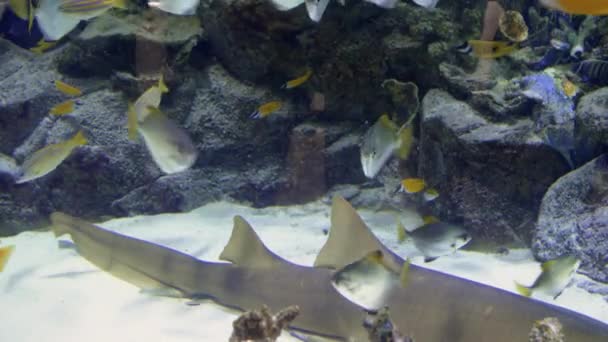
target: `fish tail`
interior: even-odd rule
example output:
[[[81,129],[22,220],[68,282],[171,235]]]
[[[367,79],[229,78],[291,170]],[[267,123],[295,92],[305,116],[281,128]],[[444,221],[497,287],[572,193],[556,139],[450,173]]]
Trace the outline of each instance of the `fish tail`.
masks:
[[[400,220],[398,220],[397,225],[397,238],[400,243],[405,241],[408,237],[407,231],[404,226]]]
[[[127,122],[128,120],[128,138],[133,141],[136,140],[137,136],[137,127],[138,123],[137,114],[135,110],[134,104],[130,102],[128,105]]]
[[[2,272],[4,268],[15,248],[15,246],[13,245],[8,245],[10,246],[5,246],[0,248],[0,272]]]
[[[162,75],[161,76],[158,82],[158,88],[160,89],[161,93],[167,93],[169,90],[164,81],[164,79]]]
[[[400,275],[400,283],[402,287],[406,287],[408,282],[408,278],[410,266],[411,263],[409,259],[406,259],[402,267]]]
[[[528,297],[530,297],[532,293],[532,289],[516,282],[515,281],[515,285],[517,292],[523,296]]]
[[[61,235],[69,234],[74,224],[74,218],[68,215],[61,212],[55,212],[51,214],[50,219],[52,224],[51,229],[56,237],[63,236]]]
[[[83,131],[81,129],[72,139],[73,142],[76,146],[83,145],[87,144],[88,142],[87,138],[85,136]]]
[[[127,7],[127,0],[113,0],[113,7],[119,8],[122,9],[126,9]]]

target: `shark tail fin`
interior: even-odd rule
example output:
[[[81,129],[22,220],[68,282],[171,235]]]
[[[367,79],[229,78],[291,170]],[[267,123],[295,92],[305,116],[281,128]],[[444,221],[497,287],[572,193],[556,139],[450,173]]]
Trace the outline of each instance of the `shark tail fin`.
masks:
[[[75,218],[61,212],[53,212],[50,217],[52,225],[51,229],[56,237],[58,237],[66,234],[70,234],[72,227],[74,224]]]
[[[372,233],[352,206],[343,197],[337,196],[333,198],[331,212],[331,227],[328,238],[325,244],[321,249],[314,263],[314,267],[321,267],[339,269],[360,259],[371,252],[376,250],[385,251],[386,249]]]
[[[518,283],[519,282],[515,282],[515,286],[518,293],[522,295],[522,296],[529,297],[531,296],[532,292],[531,288],[530,288]]]
[[[5,246],[0,248],[0,272],[2,272],[4,268],[15,248],[15,246],[13,245],[8,245],[10,246]]]
[[[242,217],[237,215],[234,218],[233,230],[229,241],[220,255],[221,260],[229,261],[237,265],[253,267],[272,267],[287,262],[271,251],[266,247],[248,222]]]

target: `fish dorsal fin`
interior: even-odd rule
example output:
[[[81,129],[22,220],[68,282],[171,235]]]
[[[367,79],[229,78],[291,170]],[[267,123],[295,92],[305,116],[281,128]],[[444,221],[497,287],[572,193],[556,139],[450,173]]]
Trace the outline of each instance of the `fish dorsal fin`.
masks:
[[[231,236],[229,241],[220,255],[220,260],[229,261],[239,266],[263,268],[268,268],[278,266],[288,262],[268,249],[264,244],[248,222],[242,217],[238,215],[234,217],[234,224]]]
[[[551,269],[555,267],[556,261],[557,260],[550,260],[541,264],[541,267],[542,271],[547,272],[551,270]]]
[[[331,227],[327,241],[317,256],[314,265],[316,267],[321,267],[339,269],[358,260],[376,250],[385,251],[385,247],[380,242],[372,233],[352,206],[343,198],[336,195],[333,199],[331,211]]]

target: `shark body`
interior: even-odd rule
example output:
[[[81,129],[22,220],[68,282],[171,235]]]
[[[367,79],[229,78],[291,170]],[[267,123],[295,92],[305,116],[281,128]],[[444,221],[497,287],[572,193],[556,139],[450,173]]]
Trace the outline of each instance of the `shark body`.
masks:
[[[307,333],[345,341],[361,342],[368,341],[368,334],[362,324],[365,317],[364,309],[340,295],[330,282],[335,270],[360,259],[371,251],[380,250],[389,260],[390,268],[397,272],[401,270],[404,260],[380,243],[346,200],[338,197],[334,199],[332,210],[332,226],[328,240],[318,256],[314,267],[299,266],[281,258],[266,248],[250,226],[242,217],[236,216],[231,238],[220,257],[232,264],[204,261],[172,249],[110,231],[64,214],[56,213],[51,216],[55,235],[69,234],[83,257],[105,271],[142,288],[166,287],[180,291],[185,297],[209,297],[220,304],[242,310],[258,308],[266,303],[274,312],[290,305],[299,305],[300,314],[290,327]],[[401,331],[423,342],[463,342],[488,341],[503,342],[526,341],[533,322],[548,317],[556,317],[562,323],[567,342],[608,342],[608,325],[572,311],[457,277],[411,265],[406,287],[393,287],[388,295],[392,320]]]

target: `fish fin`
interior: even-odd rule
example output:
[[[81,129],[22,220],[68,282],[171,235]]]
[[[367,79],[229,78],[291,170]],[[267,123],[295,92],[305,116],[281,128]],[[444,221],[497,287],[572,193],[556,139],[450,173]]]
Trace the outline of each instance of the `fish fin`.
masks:
[[[162,74],[158,82],[158,85],[157,85],[161,92],[161,93],[165,93],[169,92],[169,88],[167,86],[164,81],[164,76],[163,78]]]
[[[319,267],[339,269],[360,259],[365,255],[373,251],[378,250],[385,251],[386,249],[379,240],[375,237],[349,202],[339,196],[335,196],[332,201],[331,216],[331,227],[327,241],[321,249],[314,262],[314,267]]]
[[[76,134],[71,140],[74,144],[78,146],[81,145],[86,145],[88,142],[87,138],[85,136],[83,131],[81,130],[76,133]]]
[[[413,125],[407,125],[404,129],[400,130],[399,135],[399,148],[397,151],[398,157],[403,160],[407,160],[411,152],[413,146],[414,140],[413,136],[414,130]]]
[[[75,218],[61,212],[55,212],[51,214],[50,219],[52,224],[51,229],[56,237],[58,237],[66,234],[70,234],[70,232],[74,223]]]
[[[159,287],[155,288],[146,288],[140,289],[140,293],[152,296],[159,297],[179,298],[183,298],[184,296],[182,292],[174,288],[168,287]]]
[[[137,114],[135,110],[134,104],[131,102],[129,102],[127,115],[128,135],[129,140],[135,141],[137,138],[137,127],[138,125]]]
[[[113,0],[113,7],[122,9],[126,9],[127,7],[127,0]]]
[[[398,220],[397,225],[397,239],[399,243],[401,243],[405,241],[408,238],[407,231],[404,226],[400,220]]]
[[[409,259],[406,259],[402,267],[400,275],[400,282],[401,286],[405,288],[407,285],[409,278],[408,278],[410,266],[411,263]]]
[[[530,297],[532,293],[532,289],[516,282],[515,281],[515,285],[517,292],[523,296],[528,297]]]
[[[398,128],[394,122],[387,113],[383,113],[378,120],[383,126],[392,130],[398,130]]]
[[[430,215],[426,215],[428,216],[424,216],[423,219],[424,224],[431,224],[440,222],[440,221],[437,217]]]
[[[31,32],[32,29],[35,16],[35,12],[32,0],[28,0],[28,9],[29,7],[28,14],[28,32],[32,33]]]
[[[2,272],[9,259],[13,252],[15,248],[15,246],[14,245],[10,245],[8,246],[0,247],[0,272]]]
[[[553,259],[555,260],[550,260],[545,262],[541,264],[541,268],[543,272],[547,272],[551,271],[551,270],[555,265],[557,261],[557,260]]]
[[[424,262],[426,263],[431,262],[439,258],[437,257],[426,257],[425,255]]]
[[[238,215],[234,217],[234,223],[232,233],[229,241],[220,255],[218,259],[222,260],[229,261],[237,265],[242,266],[265,268],[273,267],[288,262],[275,254],[266,247],[248,222],[242,217]]]

